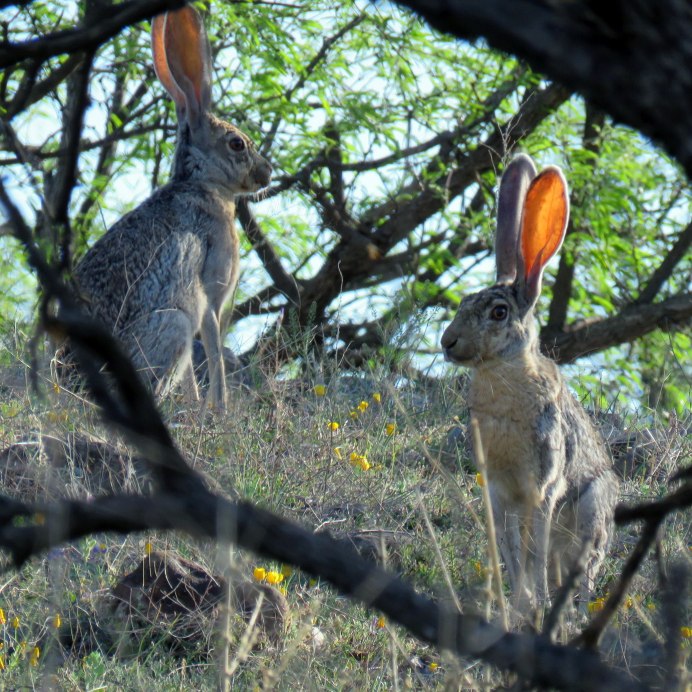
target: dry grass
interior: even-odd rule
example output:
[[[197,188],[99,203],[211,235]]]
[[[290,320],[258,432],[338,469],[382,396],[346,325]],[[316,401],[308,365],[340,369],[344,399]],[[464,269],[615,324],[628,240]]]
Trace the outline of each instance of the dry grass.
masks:
[[[443,656],[304,574],[225,547],[194,544],[179,535],[95,536],[31,562],[20,573],[6,571],[1,588],[2,687],[54,685],[62,689],[265,689],[466,689],[494,687],[504,682],[498,673],[482,665]],[[490,575],[481,490],[465,449],[463,388],[457,378],[422,383],[389,376],[348,374],[336,370],[297,381],[266,381],[258,390],[233,390],[227,414],[200,425],[198,413],[167,402],[163,408],[175,436],[191,463],[222,493],[246,498],[316,530],[351,538],[363,553],[378,558],[420,588],[498,618],[490,602]],[[113,487],[146,492],[147,481],[127,450],[100,423],[96,412],[73,395],[49,389],[42,399],[22,388],[6,387],[0,409],[3,450],[19,443],[22,454],[2,457],[4,493],[28,496],[99,493]],[[281,584],[291,608],[291,620],[280,639],[270,637],[227,607],[181,621],[137,627],[113,615],[108,593],[120,576],[131,570],[152,546],[200,562],[215,573],[250,578],[257,566],[286,574]],[[680,514],[667,521],[659,562],[648,560],[628,600],[604,640],[605,655],[617,665],[656,672],[663,664],[660,567],[690,560],[690,522]],[[690,457],[690,438],[659,426],[651,453],[623,485],[623,500],[660,496],[666,491],[668,477]],[[635,526],[619,532],[590,609],[596,609],[636,537]],[[561,635],[565,640],[579,628],[574,614],[566,622]],[[45,440],[69,441],[62,454]],[[50,468],[50,459],[63,459],[63,468]],[[682,603],[689,625],[690,603]],[[691,639],[682,639],[688,657]]]

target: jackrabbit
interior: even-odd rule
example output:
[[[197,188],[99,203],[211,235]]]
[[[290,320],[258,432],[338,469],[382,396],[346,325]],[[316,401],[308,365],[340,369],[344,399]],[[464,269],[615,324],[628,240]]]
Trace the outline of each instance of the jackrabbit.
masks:
[[[90,249],[74,271],[74,285],[90,314],[105,324],[123,341],[137,368],[145,372],[156,395],[160,395],[182,380],[189,398],[199,398],[192,365],[193,337],[200,332],[208,362],[211,406],[222,408],[225,403],[225,377],[219,321],[223,304],[234,292],[238,278],[239,240],[235,225],[235,197],[253,193],[269,184],[272,168],[257,152],[251,140],[236,127],[217,118],[209,111],[211,96],[209,45],[200,16],[190,6],[154,18],[151,37],[155,72],[177,107],[178,132],[172,179],[138,207],[121,219]]]
[[[559,168],[549,166],[538,175],[530,157],[518,154],[507,167],[499,190],[496,247],[497,279],[495,285],[464,298],[452,323],[446,328],[441,341],[447,359],[472,368],[469,396],[470,413],[477,419],[487,468],[487,477],[500,551],[509,575],[515,606],[522,612],[530,606],[549,602],[549,595],[585,550],[587,559],[581,590],[582,604],[588,598],[611,538],[613,511],[618,492],[618,482],[603,440],[569,391],[555,362],[541,355],[534,315],[544,268],[563,243],[569,212],[567,184]]]

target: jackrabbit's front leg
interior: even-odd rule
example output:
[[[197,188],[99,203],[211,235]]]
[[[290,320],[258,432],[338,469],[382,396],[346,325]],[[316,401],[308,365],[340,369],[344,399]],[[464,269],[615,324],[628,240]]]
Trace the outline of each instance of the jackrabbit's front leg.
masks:
[[[203,318],[201,328],[201,336],[206,356],[209,376],[209,402],[211,407],[222,410],[226,407],[225,372],[219,321],[216,313],[211,306],[207,306]]]
[[[549,605],[547,566],[547,561],[549,550],[550,529],[552,522],[552,509],[550,503],[534,509],[532,526],[533,530],[533,550],[535,555],[534,564],[534,580],[536,604],[540,607],[544,604]]]
[[[529,593],[526,582],[526,550],[522,548],[521,525],[520,517],[517,512],[506,509],[506,503],[502,500],[493,483],[489,483],[489,488],[497,543],[509,577],[514,607],[521,612],[525,612],[529,598]]]

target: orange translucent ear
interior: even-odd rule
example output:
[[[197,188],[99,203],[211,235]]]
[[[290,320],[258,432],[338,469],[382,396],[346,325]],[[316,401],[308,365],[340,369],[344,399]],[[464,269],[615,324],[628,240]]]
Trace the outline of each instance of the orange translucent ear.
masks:
[[[202,21],[198,13],[191,6],[186,6],[181,9],[167,14],[163,36],[166,60],[172,77],[185,96],[188,117],[198,118],[200,114],[208,108],[210,97],[210,66],[209,47]]]
[[[564,239],[569,215],[569,198],[566,180],[558,167],[548,167],[533,180],[526,195],[522,225],[520,245],[520,252],[528,301],[534,302],[540,292],[541,277],[545,266],[560,248]]]
[[[185,97],[182,91],[175,82],[170,72],[165,53],[164,37],[166,18],[165,13],[155,16],[152,22],[152,31],[151,38],[154,68],[157,76],[174,101],[178,109],[184,109],[185,105]]]

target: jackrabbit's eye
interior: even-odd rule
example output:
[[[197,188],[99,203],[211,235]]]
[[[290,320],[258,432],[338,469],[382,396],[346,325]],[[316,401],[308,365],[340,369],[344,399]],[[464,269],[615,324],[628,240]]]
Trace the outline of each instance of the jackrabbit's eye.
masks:
[[[228,145],[231,150],[237,152],[242,152],[245,148],[245,141],[240,137],[234,137],[229,140]]]
[[[500,321],[504,320],[507,316],[508,312],[508,306],[501,304],[493,307],[490,313],[490,318],[496,321]]]

